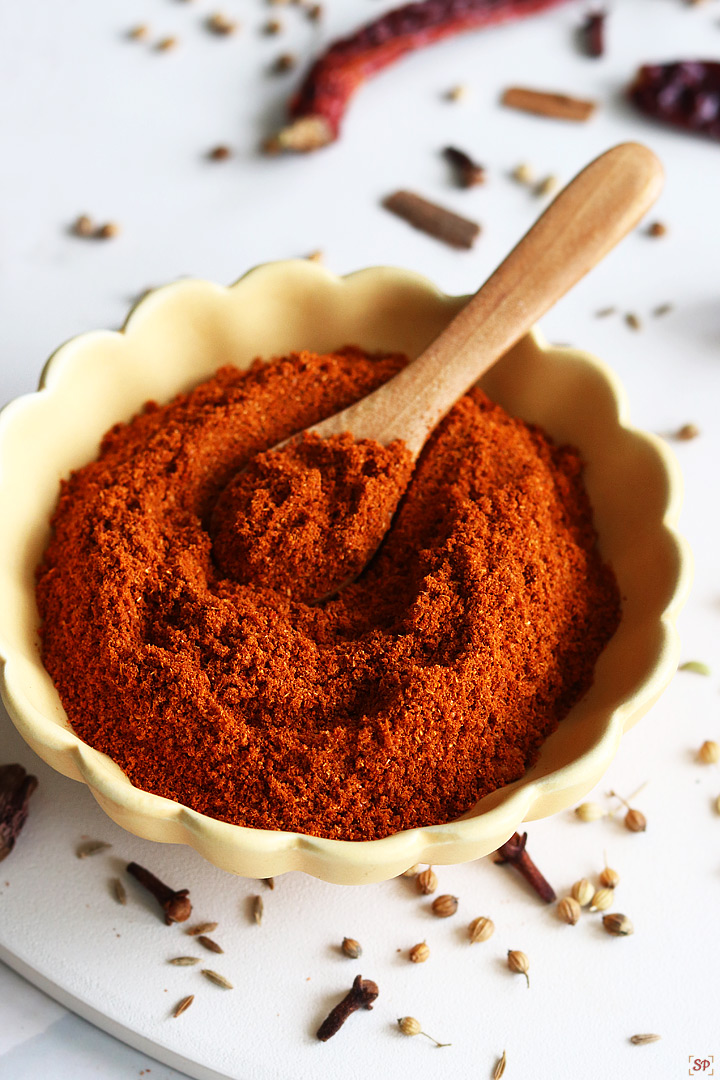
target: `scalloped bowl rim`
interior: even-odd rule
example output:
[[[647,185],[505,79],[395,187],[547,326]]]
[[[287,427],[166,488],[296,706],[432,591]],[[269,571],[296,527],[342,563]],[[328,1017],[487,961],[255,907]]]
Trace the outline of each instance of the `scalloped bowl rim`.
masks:
[[[480,801],[478,813],[451,822],[404,830],[379,840],[347,841],[322,838],[306,834],[257,829],[218,821],[173,801],[134,787],[118,767],[72,732],[38,711],[28,699],[20,679],[16,680],[14,661],[19,652],[0,630],[1,686],[3,700],[20,734],[41,756],[60,771],[84,781],[109,815],[131,831],[150,838],[189,844],[214,863],[239,874],[250,862],[253,876],[269,876],[294,867],[331,881],[354,882],[386,879],[419,861],[438,864],[476,858],[493,850],[524,821],[570,804],[592,787],[612,759],[624,731],[647,710],[669,682],[678,665],[679,643],[675,621],[691,585],[692,561],[687,543],[675,530],[682,500],[682,480],[674,455],[661,439],[630,425],[628,403],[619,379],[607,365],[589,353],[566,347],[548,346],[536,329],[529,336],[535,349],[546,356],[563,353],[598,373],[614,397],[617,427],[648,446],[658,461],[667,480],[667,496],[658,528],[674,544],[677,572],[659,621],[661,629],[656,663],[632,694],[609,712],[592,745],[579,757],[546,775],[533,777],[531,769],[524,777]],[[69,392],[67,371],[78,352],[107,340],[108,335],[143,333],[143,321],[181,295],[208,297],[214,292],[235,297],[240,304],[246,284],[282,286],[282,279],[310,283],[313,289],[335,289],[408,288],[433,301],[441,317],[449,319],[467,298],[447,295],[418,273],[387,267],[367,268],[339,278],[322,267],[299,259],[256,266],[231,286],[187,279],[154,290],[133,307],[119,332],[93,331],[72,339],[53,353],[42,370],[38,391],[11,401],[0,414],[0,463],[18,420],[42,398]],[[2,507],[5,469],[0,472],[0,503]],[[0,578],[0,603],[7,584]]]

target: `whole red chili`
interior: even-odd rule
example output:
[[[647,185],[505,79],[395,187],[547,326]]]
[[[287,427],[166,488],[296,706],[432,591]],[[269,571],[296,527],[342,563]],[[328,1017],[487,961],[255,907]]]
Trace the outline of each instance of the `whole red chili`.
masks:
[[[291,123],[265,144],[269,153],[283,150],[308,151],[324,146],[338,138],[342,120],[352,94],[365,80],[410,52],[464,31],[479,29],[537,13],[558,5],[566,0],[425,0],[408,4],[386,13],[348,37],[334,42],[314,64],[290,104]]]
[[[720,139],[720,61],[681,61],[673,63],[646,65],[640,68],[628,91],[631,101],[645,114],[660,121],[685,130],[706,135],[714,139]]]

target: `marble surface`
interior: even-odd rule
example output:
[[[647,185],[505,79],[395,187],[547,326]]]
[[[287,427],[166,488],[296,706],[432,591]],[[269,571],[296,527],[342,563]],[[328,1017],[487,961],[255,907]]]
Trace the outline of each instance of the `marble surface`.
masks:
[[[0,950],[8,961],[65,1001],[87,986],[85,1009],[112,1031],[136,1017],[128,1038],[183,1067],[182,1073],[79,1018],[7,967],[0,965],[0,1080],[202,1076],[351,1078],[392,1070],[397,1076],[490,1076],[498,1053],[508,1048],[508,1077],[619,1076],[640,1080],[710,1074],[711,1065],[693,1073],[695,1059],[720,1062],[715,979],[720,950],[714,928],[720,891],[717,853],[719,772],[695,760],[701,741],[720,737],[720,565],[717,557],[720,370],[718,148],[653,126],[632,113],[619,92],[639,62],[715,54],[720,50],[717,1],[691,7],[678,0],[625,0],[613,9],[607,57],[594,63],[574,51],[573,33],[584,7],[575,3],[529,23],[466,37],[420,54],[363,88],[349,113],[342,142],[315,157],[271,161],[256,154],[257,141],[277,123],[295,76],[270,76],[267,69],[278,52],[292,50],[304,62],[320,44],[382,8],[365,0],[327,0],[325,22],[315,27],[294,9],[280,11],[287,30],[277,39],[259,33],[270,11],[260,0],[228,0],[223,9],[242,20],[242,32],[224,40],[209,36],[201,22],[216,6],[159,0],[78,0],[70,6],[29,0],[0,10],[0,72],[3,167],[0,178],[0,402],[33,389],[46,355],[67,337],[94,327],[118,326],[139,290],[187,274],[230,282],[255,263],[323,249],[329,268],[341,272],[385,262],[417,269],[451,292],[472,291],[532,221],[541,203],[506,177],[520,160],[566,181],[592,155],[623,139],[645,139],[666,163],[667,187],[652,218],[667,222],[668,236],[650,241],[641,228],[542,321],[548,337],[593,351],[614,365],[629,392],[634,422],[665,435],[692,420],[703,436],[676,447],[687,482],[683,525],[696,557],[696,587],[681,620],[685,657],[706,660],[715,671],[709,679],[681,673],[652,712],[628,736],[597,797],[613,787],[627,794],[648,781],[637,802],[650,821],[646,835],[631,835],[614,819],[583,827],[567,814],[529,826],[532,850],[561,895],[577,877],[598,873],[605,849],[622,876],[617,904],[637,925],[631,940],[609,939],[589,914],[570,929],[490,861],[441,870],[441,888],[462,898],[458,919],[437,925],[405,881],[347,891],[290,874],[268,894],[261,938],[247,921],[247,900],[259,887],[218,874],[190,851],[157,847],[125,835],[105,820],[86,791],[37,764],[0,715],[0,760],[21,760],[42,777],[23,842],[0,868]],[[106,884],[119,859],[133,857],[187,877],[208,910],[222,908],[223,943],[236,976],[237,996],[202,993],[185,1017],[168,1022],[167,995],[185,988],[162,967],[167,933],[136,892],[126,910],[113,906]],[[484,235],[471,253],[452,252],[385,214],[378,202],[398,187],[409,187],[482,221]],[[346,932],[365,944],[362,972],[382,987],[376,1009],[322,1048],[313,1041],[313,1029],[356,972],[335,950]],[[511,82],[596,96],[604,105],[589,125],[573,127],[501,110],[497,93]],[[452,142],[488,165],[488,185],[466,192],[453,188],[438,150]],[[70,238],[66,227],[82,212],[121,224],[121,236],[105,243]],[[494,939],[469,951],[461,938],[468,920],[490,914],[499,926]],[[450,1049],[398,1036],[393,1018],[411,1012]],[[87,831],[113,841],[109,854],[78,864],[73,849]],[[531,989],[505,971],[506,948],[524,948],[531,960]],[[410,965],[401,951],[427,936],[433,952],[427,965]],[[210,164],[203,154],[221,141],[234,148],[232,160]],[[124,32],[141,21],[151,28],[149,43],[128,42]],[[466,101],[450,106],[442,93],[460,81],[470,89]],[[634,1048],[627,1039],[639,1031],[658,1031],[662,1042]],[[177,49],[158,54],[152,44],[173,33]],[[633,332],[622,320],[627,311],[642,318],[642,332]],[[675,309],[660,320],[650,312],[667,301]],[[612,304],[619,314],[598,320],[594,312]],[[89,907],[78,911],[76,895],[82,883]]]

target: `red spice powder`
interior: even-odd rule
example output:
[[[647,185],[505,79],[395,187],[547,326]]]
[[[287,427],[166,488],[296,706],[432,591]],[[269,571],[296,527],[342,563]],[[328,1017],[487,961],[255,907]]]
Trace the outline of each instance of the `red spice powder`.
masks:
[[[371,439],[356,440],[348,433],[324,439],[309,431],[281,448],[257,455],[221,492],[210,519],[214,560],[222,573],[239,583],[269,587],[308,603],[326,597],[361,571],[381,542],[413,469],[413,459],[407,447],[399,440],[386,447]]]
[[[359,841],[457,818],[487,793],[522,776],[557,723],[590,686],[595,661],[619,622],[619,595],[611,570],[600,561],[578,451],[554,445],[540,429],[511,417],[476,389],[464,396],[429,439],[382,548],[357,581],[323,604],[306,605],[278,590],[235,582],[216,564],[209,528],[220,493],[253,456],[346,406],[397,373],[405,359],[347,348],[333,354],[298,353],[242,372],[230,367],[163,407],[151,404],[128,424],[117,425],[104,437],[99,458],[64,481],[36,591],[42,624],[43,657],[76,733],[117,762],[135,784],[227,822]]]

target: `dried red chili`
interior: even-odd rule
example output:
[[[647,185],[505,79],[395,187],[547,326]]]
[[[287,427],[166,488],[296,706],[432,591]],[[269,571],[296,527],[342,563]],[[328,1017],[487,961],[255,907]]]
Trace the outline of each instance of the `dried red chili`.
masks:
[[[128,424],[117,425],[104,437],[99,457],[64,482],[38,584],[44,658],[76,733],[115,760],[138,787],[161,794],[223,821],[358,841],[457,818],[485,794],[520,777],[536,759],[543,741],[592,682],[594,662],[618,623],[619,603],[615,581],[598,556],[579,454],[570,447],[556,447],[538,428],[513,418],[476,389],[462,398],[429,438],[383,546],[359,578],[330,601],[309,606],[276,589],[237,584],[218,569],[208,528],[218,496],[250,458],[370,392],[402,368],[401,356],[369,356],[351,348],[323,356],[302,352],[244,372],[225,367],[212,379],[163,406],[151,404]]]
[[[674,63],[647,65],[640,68],[628,92],[630,99],[646,115],[673,126],[708,136],[714,139],[720,139],[720,61],[682,61]]]
[[[408,53],[464,31],[478,29],[534,14],[558,5],[566,0],[423,0],[391,10],[349,36],[333,43],[314,64],[289,105],[291,123],[265,144],[270,153],[283,150],[304,151],[315,150],[337,139],[344,114],[353,94],[364,81]]]

